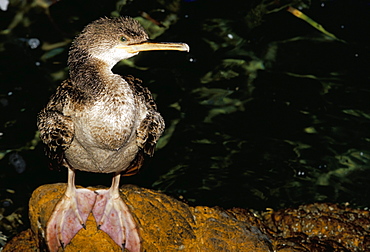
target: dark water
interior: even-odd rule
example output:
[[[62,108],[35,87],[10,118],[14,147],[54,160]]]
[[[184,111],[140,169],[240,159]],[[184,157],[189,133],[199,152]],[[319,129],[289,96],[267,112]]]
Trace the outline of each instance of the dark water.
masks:
[[[252,208],[256,209],[293,207],[303,203],[322,202],[350,203],[352,207],[368,207],[370,202],[370,142],[370,84],[369,80],[370,6],[367,1],[222,1],[145,1],[133,0],[124,5],[119,1],[83,1],[64,0],[53,4],[47,1],[17,3],[0,12],[0,66],[0,214],[11,218],[1,220],[0,231],[9,236],[27,227],[27,204],[31,193],[37,186],[48,183],[66,182],[66,170],[50,171],[36,129],[36,114],[46,103],[58,84],[67,77],[66,61],[70,41],[86,24],[102,16],[120,15],[145,16],[144,12],[164,24],[165,29],[144,18],[139,18],[152,37],[159,41],[179,41],[188,43],[191,49],[189,54],[173,52],[148,52],[115,66],[114,73],[131,74],[142,79],[155,96],[158,107],[166,122],[166,132],[160,141],[154,158],[149,160],[138,175],[124,178],[123,182],[160,190],[195,205]],[[303,12],[339,39],[333,39],[286,11],[289,4]],[[85,185],[110,184],[110,176],[78,173],[77,184]]]

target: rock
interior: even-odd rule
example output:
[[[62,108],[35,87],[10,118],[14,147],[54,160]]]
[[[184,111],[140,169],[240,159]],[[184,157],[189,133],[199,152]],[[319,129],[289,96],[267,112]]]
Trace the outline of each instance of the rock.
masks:
[[[261,215],[245,209],[236,208],[225,210],[220,208],[200,207],[191,207],[164,194],[132,185],[121,186],[121,196],[130,209],[133,216],[138,226],[142,241],[143,251],[153,252],[160,251],[246,251],[277,251],[281,252],[300,251],[370,251],[370,211],[358,210],[332,204],[325,204],[319,203],[301,206],[296,209],[287,209],[276,211],[267,211]],[[16,251],[41,251],[45,249],[44,236],[46,223],[55,205],[64,192],[67,184],[54,184],[41,186],[33,192],[30,202],[30,214],[31,228],[21,233],[15,237],[4,247],[3,252]],[[86,230],[81,229],[64,251],[103,251],[121,251],[120,247],[115,244],[104,232],[97,230],[94,218],[91,214],[87,221]],[[89,188],[95,190],[99,188]]]
[[[258,227],[237,218],[229,212],[218,208],[200,207],[191,207],[170,197],[158,192],[130,185],[121,187],[121,197],[130,209],[132,214],[138,225],[142,241],[143,251],[213,251],[269,251],[269,238],[260,231]],[[29,244],[29,248],[18,248],[18,244],[27,245],[24,239],[31,239],[29,229],[16,237],[5,246],[3,252],[16,251],[35,251],[35,243],[40,250],[45,250],[44,240],[46,223],[54,207],[65,191],[66,183],[40,186],[33,193],[29,205],[29,214],[34,242]],[[103,251],[121,251],[120,247],[115,244],[104,232],[97,230],[94,218],[90,215],[86,224],[86,230],[81,229],[64,251]],[[94,190],[99,188],[88,188]]]
[[[282,247],[281,244],[287,244],[294,250],[283,250],[287,251],[370,251],[370,213],[367,211],[345,207],[340,207],[334,204],[314,203],[316,204],[305,205],[301,206],[296,209],[289,208],[275,212],[270,212],[264,215],[264,223],[273,233],[275,247]]]
[[[36,251],[34,252],[39,251],[38,245],[37,245],[36,241],[35,236],[31,229],[26,229],[28,230],[23,231],[16,236],[8,242],[5,246],[2,251],[12,252],[16,252],[23,251],[27,252]]]

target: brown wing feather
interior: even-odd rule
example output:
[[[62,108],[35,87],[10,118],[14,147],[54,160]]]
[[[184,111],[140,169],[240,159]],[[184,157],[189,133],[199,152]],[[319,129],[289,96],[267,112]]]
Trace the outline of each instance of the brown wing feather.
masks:
[[[142,81],[132,76],[126,76],[125,79],[130,85],[136,97],[142,101],[146,106],[148,111],[147,115],[141,123],[137,131],[137,143],[139,147],[139,151],[136,157],[133,161],[130,166],[125,172],[124,176],[127,176],[135,174],[144,162],[144,154],[151,156],[153,156],[156,143],[164,131],[165,125],[163,118],[157,110],[157,107],[151,94],[149,90],[141,85]]]
[[[70,92],[72,88],[70,81],[65,81],[58,87],[56,92],[51,98],[49,102],[45,108],[38,114],[37,123],[38,128],[40,132],[40,137],[46,146],[45,150],[49,158],[51,158],[57,165],[61,165],[64,160],[64,152],[70,145],[73,139],[74,135],[74,126],[72,121],[70,117],[63,115],[62,111],[64,106],[70,101]]]

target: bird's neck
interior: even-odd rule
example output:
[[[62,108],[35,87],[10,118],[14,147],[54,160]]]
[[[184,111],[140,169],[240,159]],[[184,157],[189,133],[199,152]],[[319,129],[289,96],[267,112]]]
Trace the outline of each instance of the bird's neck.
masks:
[[[80,52],[76,54],[70,54],[68,61],[70,78],[72,83],[76,87],[80,90],[92,96],[96,96],[100,95],[102,91],[106,88],[109,83],[112,83],[111,79],[114,75],[112,71],[110,66],[104,62],[87,54],[83,52]]]

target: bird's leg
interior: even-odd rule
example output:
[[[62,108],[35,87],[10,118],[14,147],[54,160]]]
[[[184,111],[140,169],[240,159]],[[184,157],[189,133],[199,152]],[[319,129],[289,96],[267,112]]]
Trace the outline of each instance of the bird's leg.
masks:
[[[127,206],[120,197],[119,188],[120,174],[116,174],[113,178],[111,187],[108,189],[95,191],[98,195],[94,207],[92,211],[99,229],[100,229],[109,235],[122,249],[126,248],[131,252],[140,252],[140,238],[136,224]]]
[[[72,169],[68,168],[68,182],[66,191],[55,207],[51,216],[48,221],[46,229],[46,239],[48,247],[51,252],[57,251],[60,247],[64,248],[78,232],[81,228],[85,228],[86,221],[94,205],[97,196],[94,191],[82,188],[80,189],[76,189],[75,184],[75,173]]]

